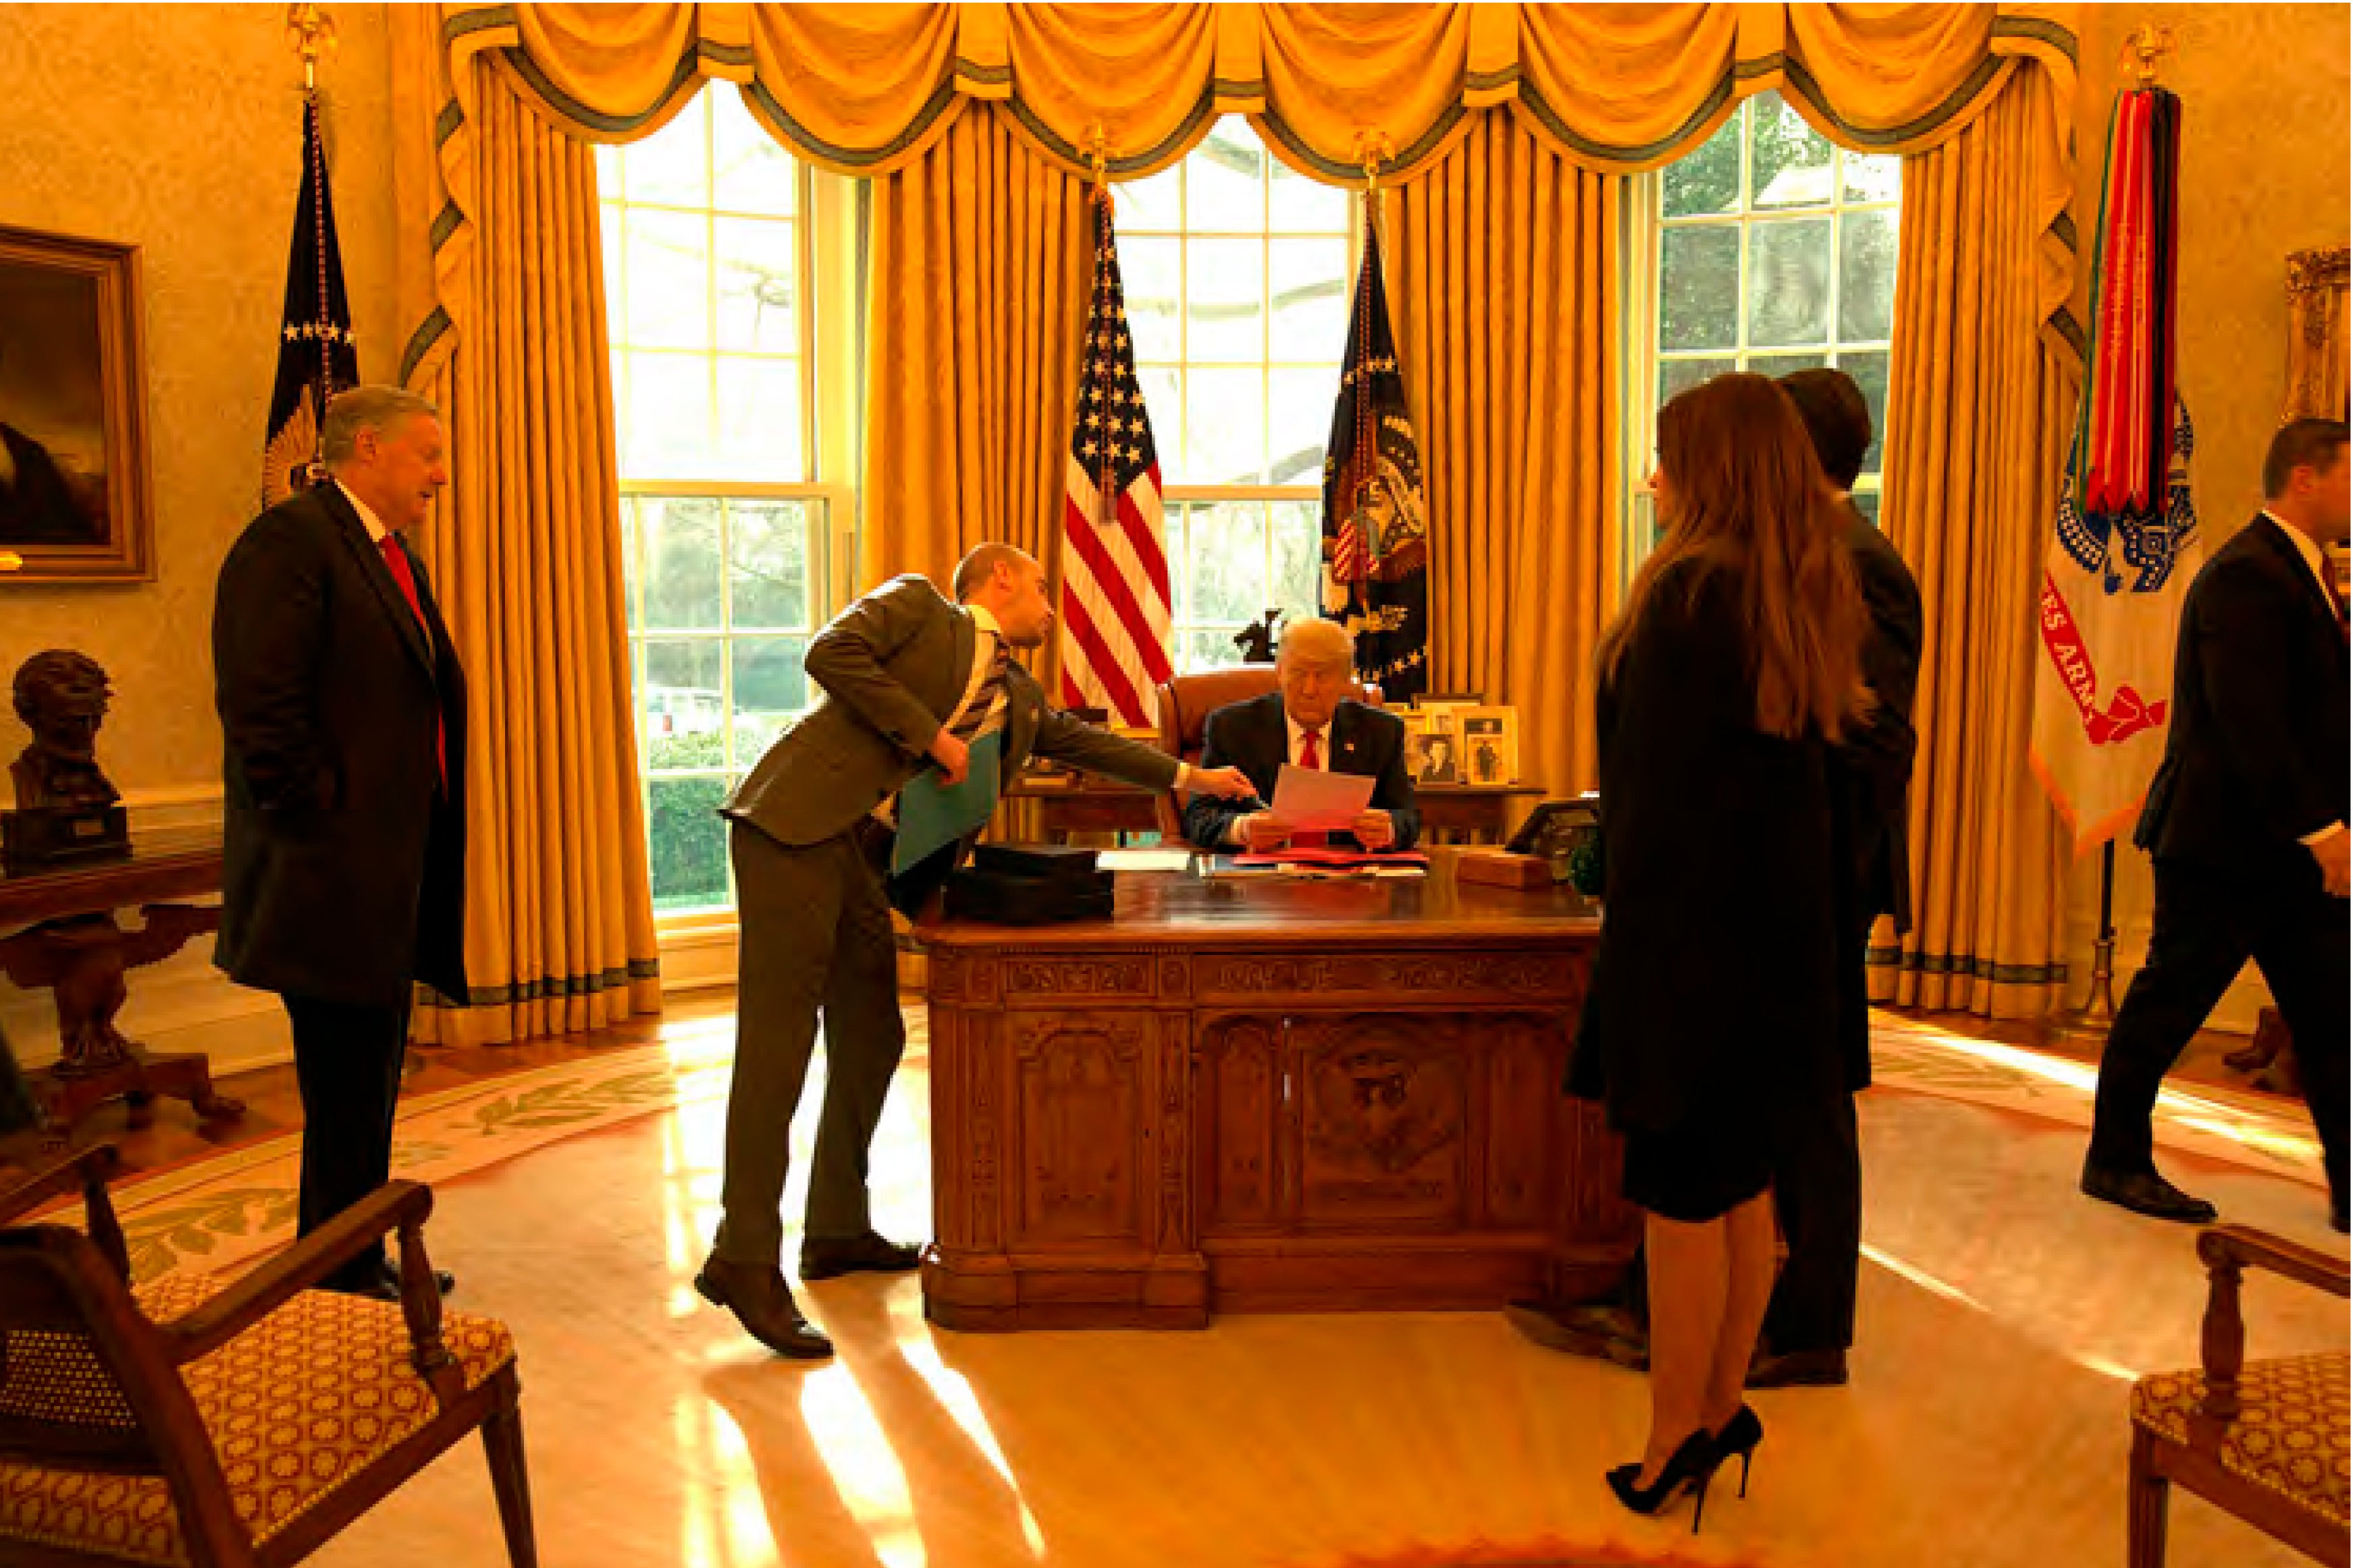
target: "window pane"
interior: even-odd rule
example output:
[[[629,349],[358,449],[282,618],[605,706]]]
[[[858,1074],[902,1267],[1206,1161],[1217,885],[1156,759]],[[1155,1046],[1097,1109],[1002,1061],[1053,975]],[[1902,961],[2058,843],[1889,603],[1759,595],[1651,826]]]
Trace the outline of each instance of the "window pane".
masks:
[[[1262,482],[1266,426],[1262,399],[1262,373],[1258,370],[1192,369],[1187,375],[1184,458],[1181,483],[1202,485],[1257,484]]]
[[[1894,211],[1847,214],[1841,219],[1840,337],[1842,341],[1883,341],[1891,338],[1898,253],[1898,215]]]
[[[800,347],[795,327],[795,231],[792,223],[777,220],[720,218],[713,225],[718,260],[717,342],[719,348],[783,353],[797,353]]]
[[[1335,363],[1344,358],[1350,299],[1351,266],[1345,237],[1271,240],[1269,245],[1271,322],[1268,356],[1273,362]]]
[[[786,216],[795,211],[796,169],[789,153],[753,118],[738,92],[720,90],[714,86],[708,94],[712,112],[713,152],[715,163],[714,204],[719,209],[737,213]]]
[[[654,779],[649,785],[650,805],[649,837],[652,898],[657,910],[666,911],[727,904],[729,897],[725,820],[716,814],[728,791],[723,776]]]
[[[1188,520],[1195,505],[1179,500],[1166,501],[1163,515],[1164,554],[1170,565],[1172,621],[1179,624],[1193,620]]]
[[[638,553],[639,527],[638,515],[638,502],[635,498],[624,496],[620,505],[621,552],[625,579],[624,593],[626,626],[631,633],[639,629],[638,587],[643,576],[643,568]]]
[[[1895,201],[1900,197],[1902,160],[1899,156],[1863,155],[1841,153],[1841,156],[1846,199],[1852,202],[1877,201]]]
[[[1274,602],[1270,596],[1265,509],[1262,501],[1219,502],[1193,513],[1189,563],[1195,582],[1194,616],[1198,622],[1239,626],[1258,620]]]
[[[706,99],[690,106],[659,132],[622,150],[623,188],[628,202],[689,207],[707,206],[709,199],[709,174],[706,152]]]
[[[1263,170],[1267,157],[1247,122],[1229,119],[1222,121],[1186,161],[1187,221],[1190,230],[1250,234],[1262,232],[1265,225]]]
[[[670,479],[705,475],[712,468],[710,362],[701,355],[636,353],[626,355],[625,376],[629,390],[624,435],[623,470],[625,477]]]
[[[1660,407],[1682,392],[1699,385],[1736,368],[1736,361],[1729,357],[1710,357],[1700,359],[1681,359],[1662,361],[1658,367],[1658,388]]]
[[[1178,661],[1181,669],[1187,673],[1236,667],[1243,662],[1241,651],[1233,639],[1239,634],[1240,627],[1195,628],[1182,634],[1179,640]]]
[[[1124,302],[1138,361],[1175,363],[1183,357],[1178,316],[1182,293],[1179,239],[1145,237],[1122,239],[1119,251]]]
[[[1187,357],[1190,362],[1255,363],[1264,358],[1263,283],[1264,245],[1257,239],[1189,239],[1186,242],[1187,340]]]
[[[1270,155],[1269,230],[1277,233],[1320,233],[1345,236],[1349,228],[1349,190],[1302,175]]]
[[[1185,433],[1184,374],[1172,366],[1139,369],[1138,377],[1161,466],[1164,486],[1176,481],[1172,477],[1184,470]]]
[[[1746,367],[1751,373],[1777,379],[1800,370],[1821,367],[1829,364],[1829,356],[1824,353],[1801,353],[1755,354],[1749,357]]]
[[[646,723],[648,770],[717,768],[726,763],[722,661],[726,645],[721,638],[708,637],[693,639],[648,639],[645,644],[647,679],[639,705]]]
[[[717,628],[720,625],[720,501],[706,498],[642,498],[638,502],[639,525],[643,531],[644,611],[647,626],[658,630]]]
[[[734,713],[734,761],[739,767],[754,764],[783,729],[810,705],[810,693],[805,668],[807,638],[736,637],[730,642]]]
[[[1662,171],[1662,212],[1668,217],[1736,213],[1740,207],[1741,135],[1746,110],[1745,107],[1732,115],[1703,145]]]
[[[712,470],[718,477],[790,483],[806,479],[799,361],[722,357],[716,362],[721,414],[720,458]]]
[[[1748,287],[1748,342],[1753,346],[1810,344],[1828,341],[1829,317],[1831,223],[1826,218],[1757,223],[1751,226]]]
[[[733,629],[803,629],[809,624],[808,517],[802,502],[739,500],[729,503],[730,624]],[[739,684],[737,696],[740,708],[744,698]]]
[[[1340,383],[1336,367],[1309,370],[1278,369],[1270,374],[1270,445],[1268,482],[1274,484],[1295,484],[1320,487],[1331,422]]]
[[[1268,505],[1274,555],[1274,570],[1270,604],[1283,608],[1287,620],[1311,618],[1319,612],[1322,550],[1320,500],[1276,500]]]
[[[1834,195],[1833,148],[1777,94],[1766,94],[1756,100],[1751,205],[1759,209],[1829,205]]]
[[[1736,226],[1708,226],[1669,228],[1662,236],[1659,347],[1662,350],[1732,348],[1736,343],[1740,232]]]
[[[712,342],[708,223],[701,215],[631,210],[627,214],[624,251],[627,279],[622,340],[630,347],[708,348]]]
[[[621,149],[616,145],[598,143],[593,148],[598,195],[603,200],[617,200],[624,195],[622,174]]]
[[[1874,437],[1864,454],[1862,472],[1868,475],[1881,472],[1885,426],[1890,355],[1885,351],[1842,353],[1839,357],[1840,367],[1854,379],[1870,409]]]
[[[1149,231],[1172,233],[1181,229],[1183,163],[1178,163],[1146,178],[1114,185],[1114,224],[1122,240],[1122,254],[1125,254],[1125,237],[1132,233]]]
[[[1882,494],[1876,490],[1858,489],[1852,493],[1852,500],[1858,511],[1875,527],[1880,525]]]
[[[607,292],[609,313],[611,303],[622,300],[619,290],[624,285],[623,238],[625,231],[624,209],[616,203],[602,203],[599,211],[600,250],[603,272],[602,284]],[[617,338],[620,323],[610,321],[608,313],[608,330]]]

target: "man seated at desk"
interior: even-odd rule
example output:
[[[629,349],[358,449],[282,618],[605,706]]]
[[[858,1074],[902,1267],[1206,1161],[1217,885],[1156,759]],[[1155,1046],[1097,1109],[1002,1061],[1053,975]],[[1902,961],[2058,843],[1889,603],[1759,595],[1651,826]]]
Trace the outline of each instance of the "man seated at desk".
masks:
[[[1302,617],[1285,626],[1277,659],[1278,691],[1219,709],[1206,721],[1201,767],[1238,766],[1258,792],[1256,803],[1193,795],[1182,816],[1187,837],[1198,847],[1263,851],[1281,847],[1290,836],[1268,810],[1282,764],[1371,776],[1377,781],[1369,807],[1355,820],[1353,837],[1368,850],[1410,849],[1419,836],[1419,817],[1405,758],[1405,727],[1397,717],[1346,696],[1357,690],[1353,673],[1353,637],[1332,621]]]

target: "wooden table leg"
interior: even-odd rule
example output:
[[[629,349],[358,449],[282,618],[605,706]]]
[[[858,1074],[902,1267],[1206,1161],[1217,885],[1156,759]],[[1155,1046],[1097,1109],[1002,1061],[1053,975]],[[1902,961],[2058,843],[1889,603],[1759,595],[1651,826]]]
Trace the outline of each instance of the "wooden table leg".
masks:
[[[122,931],[111,913],[75,917],[35,926],[0,942],[0,966],[17,985],[52,989],[58,1019],[61,1054],[55,1065],[26,1074],[28,1089],[61,1133],[112,1098],[126,1100],[129,1125],[134,1130],[149,1125],[157,1095],[185,1100],[203,1121],[240,1116],[244,1104],[214,1090],[206,1058],[200,1054],[156,1055],[128,1040],[112,1022],[127,996],[126,970],[160,961],[177,952],[190,937],[218,928],[218,909],[164,904],[144,906],[142,930]]]

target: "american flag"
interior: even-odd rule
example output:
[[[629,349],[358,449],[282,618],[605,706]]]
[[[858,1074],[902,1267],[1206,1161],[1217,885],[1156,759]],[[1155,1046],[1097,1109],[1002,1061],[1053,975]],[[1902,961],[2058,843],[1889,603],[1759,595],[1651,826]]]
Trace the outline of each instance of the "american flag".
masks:
[[[1164,547],[1160,468],[1134,363],[1113,236],[1108,191],[1097,191],[1094,281],[1066,481],[1060,647],[1062,701],[1066,707],[1101,707],[1132,726],[1155,722],[1155,687],[1170,678],[1171,590]]]

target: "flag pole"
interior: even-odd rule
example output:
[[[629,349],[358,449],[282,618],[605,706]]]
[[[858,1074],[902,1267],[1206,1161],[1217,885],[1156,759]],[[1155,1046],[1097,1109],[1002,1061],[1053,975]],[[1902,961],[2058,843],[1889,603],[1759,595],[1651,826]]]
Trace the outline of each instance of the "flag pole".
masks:
[[[2117,1016],[2113,986],[2117,931],[2114,922],[2114,890],[2116,854],[2113,834],[2102,845],[2099,920],[2093,948],[2094,959],[2085,1003],[2051,1016],[2045,1026],[2051,1035],[2084,1043],[2105,1043]],[[2170,29],[2146,22],[2126,37],[2119,64],[2132,75],[2136,91],[2146,92],[2160,87],[2158,61],[2176,48]]]

